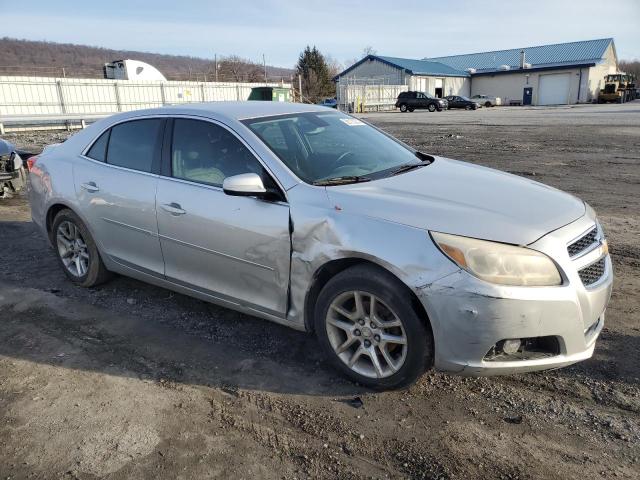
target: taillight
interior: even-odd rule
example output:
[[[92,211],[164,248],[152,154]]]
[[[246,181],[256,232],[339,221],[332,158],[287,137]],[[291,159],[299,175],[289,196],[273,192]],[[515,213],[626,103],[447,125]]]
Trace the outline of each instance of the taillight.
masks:
[[[30,171],[37,161],[39,157],[38,155],[36,155],[29,157],[27,160],[27,167]]]

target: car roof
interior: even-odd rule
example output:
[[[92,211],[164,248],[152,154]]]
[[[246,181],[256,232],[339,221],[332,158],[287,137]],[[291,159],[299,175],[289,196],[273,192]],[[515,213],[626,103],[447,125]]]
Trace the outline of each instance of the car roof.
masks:
[[[237,121],[246,119],[308,112],[327,112],[327,108],[318,105],[284,102],[258,101],[240,101],[236,102],[222,101],[215,102],[193,103],[165,106],[151,109],[137,110],[117,115],[121,118],[132,118],[143,116],[163,114],[170,115],[193,115],[217,118],[224,118]]]

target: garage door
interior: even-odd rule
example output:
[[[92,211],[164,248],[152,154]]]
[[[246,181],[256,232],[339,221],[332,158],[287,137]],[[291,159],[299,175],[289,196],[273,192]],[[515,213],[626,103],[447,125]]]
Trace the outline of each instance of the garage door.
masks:
[[[548,105],[567,104],[568,102],[570,82],[570,74],[549,74],[545,75],[541,75],[539,81],[539,86],[538,105]]]

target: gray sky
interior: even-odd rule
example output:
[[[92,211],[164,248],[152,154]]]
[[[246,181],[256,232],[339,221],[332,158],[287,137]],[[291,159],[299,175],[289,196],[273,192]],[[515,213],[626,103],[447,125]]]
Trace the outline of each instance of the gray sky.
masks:
[[[315,2],[274,0],[207,1],[203,0],[104,1],[0,0],[0,16],[4,35],[21,38],[92,45],[104,47],[213,58],[214,53],[221,55],[235,54],[260,62],[264,53],[269,64],[286,67],[292,67],[305,44],[313,45],[342,63],[361,54],[363,47],[370,45],[382,55],[418,58],[609,37],[614,37],[619,59],[640,59],[640,0],[538,0],[534,1],[408,0],[401,2],[371,0],[367,1],[325,0]]]

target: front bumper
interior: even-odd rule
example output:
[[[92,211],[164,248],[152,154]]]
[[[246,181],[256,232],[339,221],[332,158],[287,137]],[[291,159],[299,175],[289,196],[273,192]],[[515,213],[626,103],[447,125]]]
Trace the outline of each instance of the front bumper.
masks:
[[[570,259],[566,249],[567,240],[579,236],[574,232],[583,232],[594,223],[584,218],[550,234],[530,246],[548,254],[558,263],[564,278],[564,285],[552,287],[517,287],[496,285],[485,282],[464,271],[460,270],[429,285],[419,292],[419,296],[429,316],[433,331],[435,347],[435,367],[440,370],[467,375],[495,375],[558,368],[592,357],[597,338],[604,325],[605,309],[610,297],[613,280],[611,259],[606,254],[604,273],[598,281],[588,287],[584,286],[576,270],[603,256],[603,250],[597,249],[577,261]],[[528,356],[490,355],[500,341],[512,339],[540,339],[552,339],[557,348],[542,355],[534,354]]]

